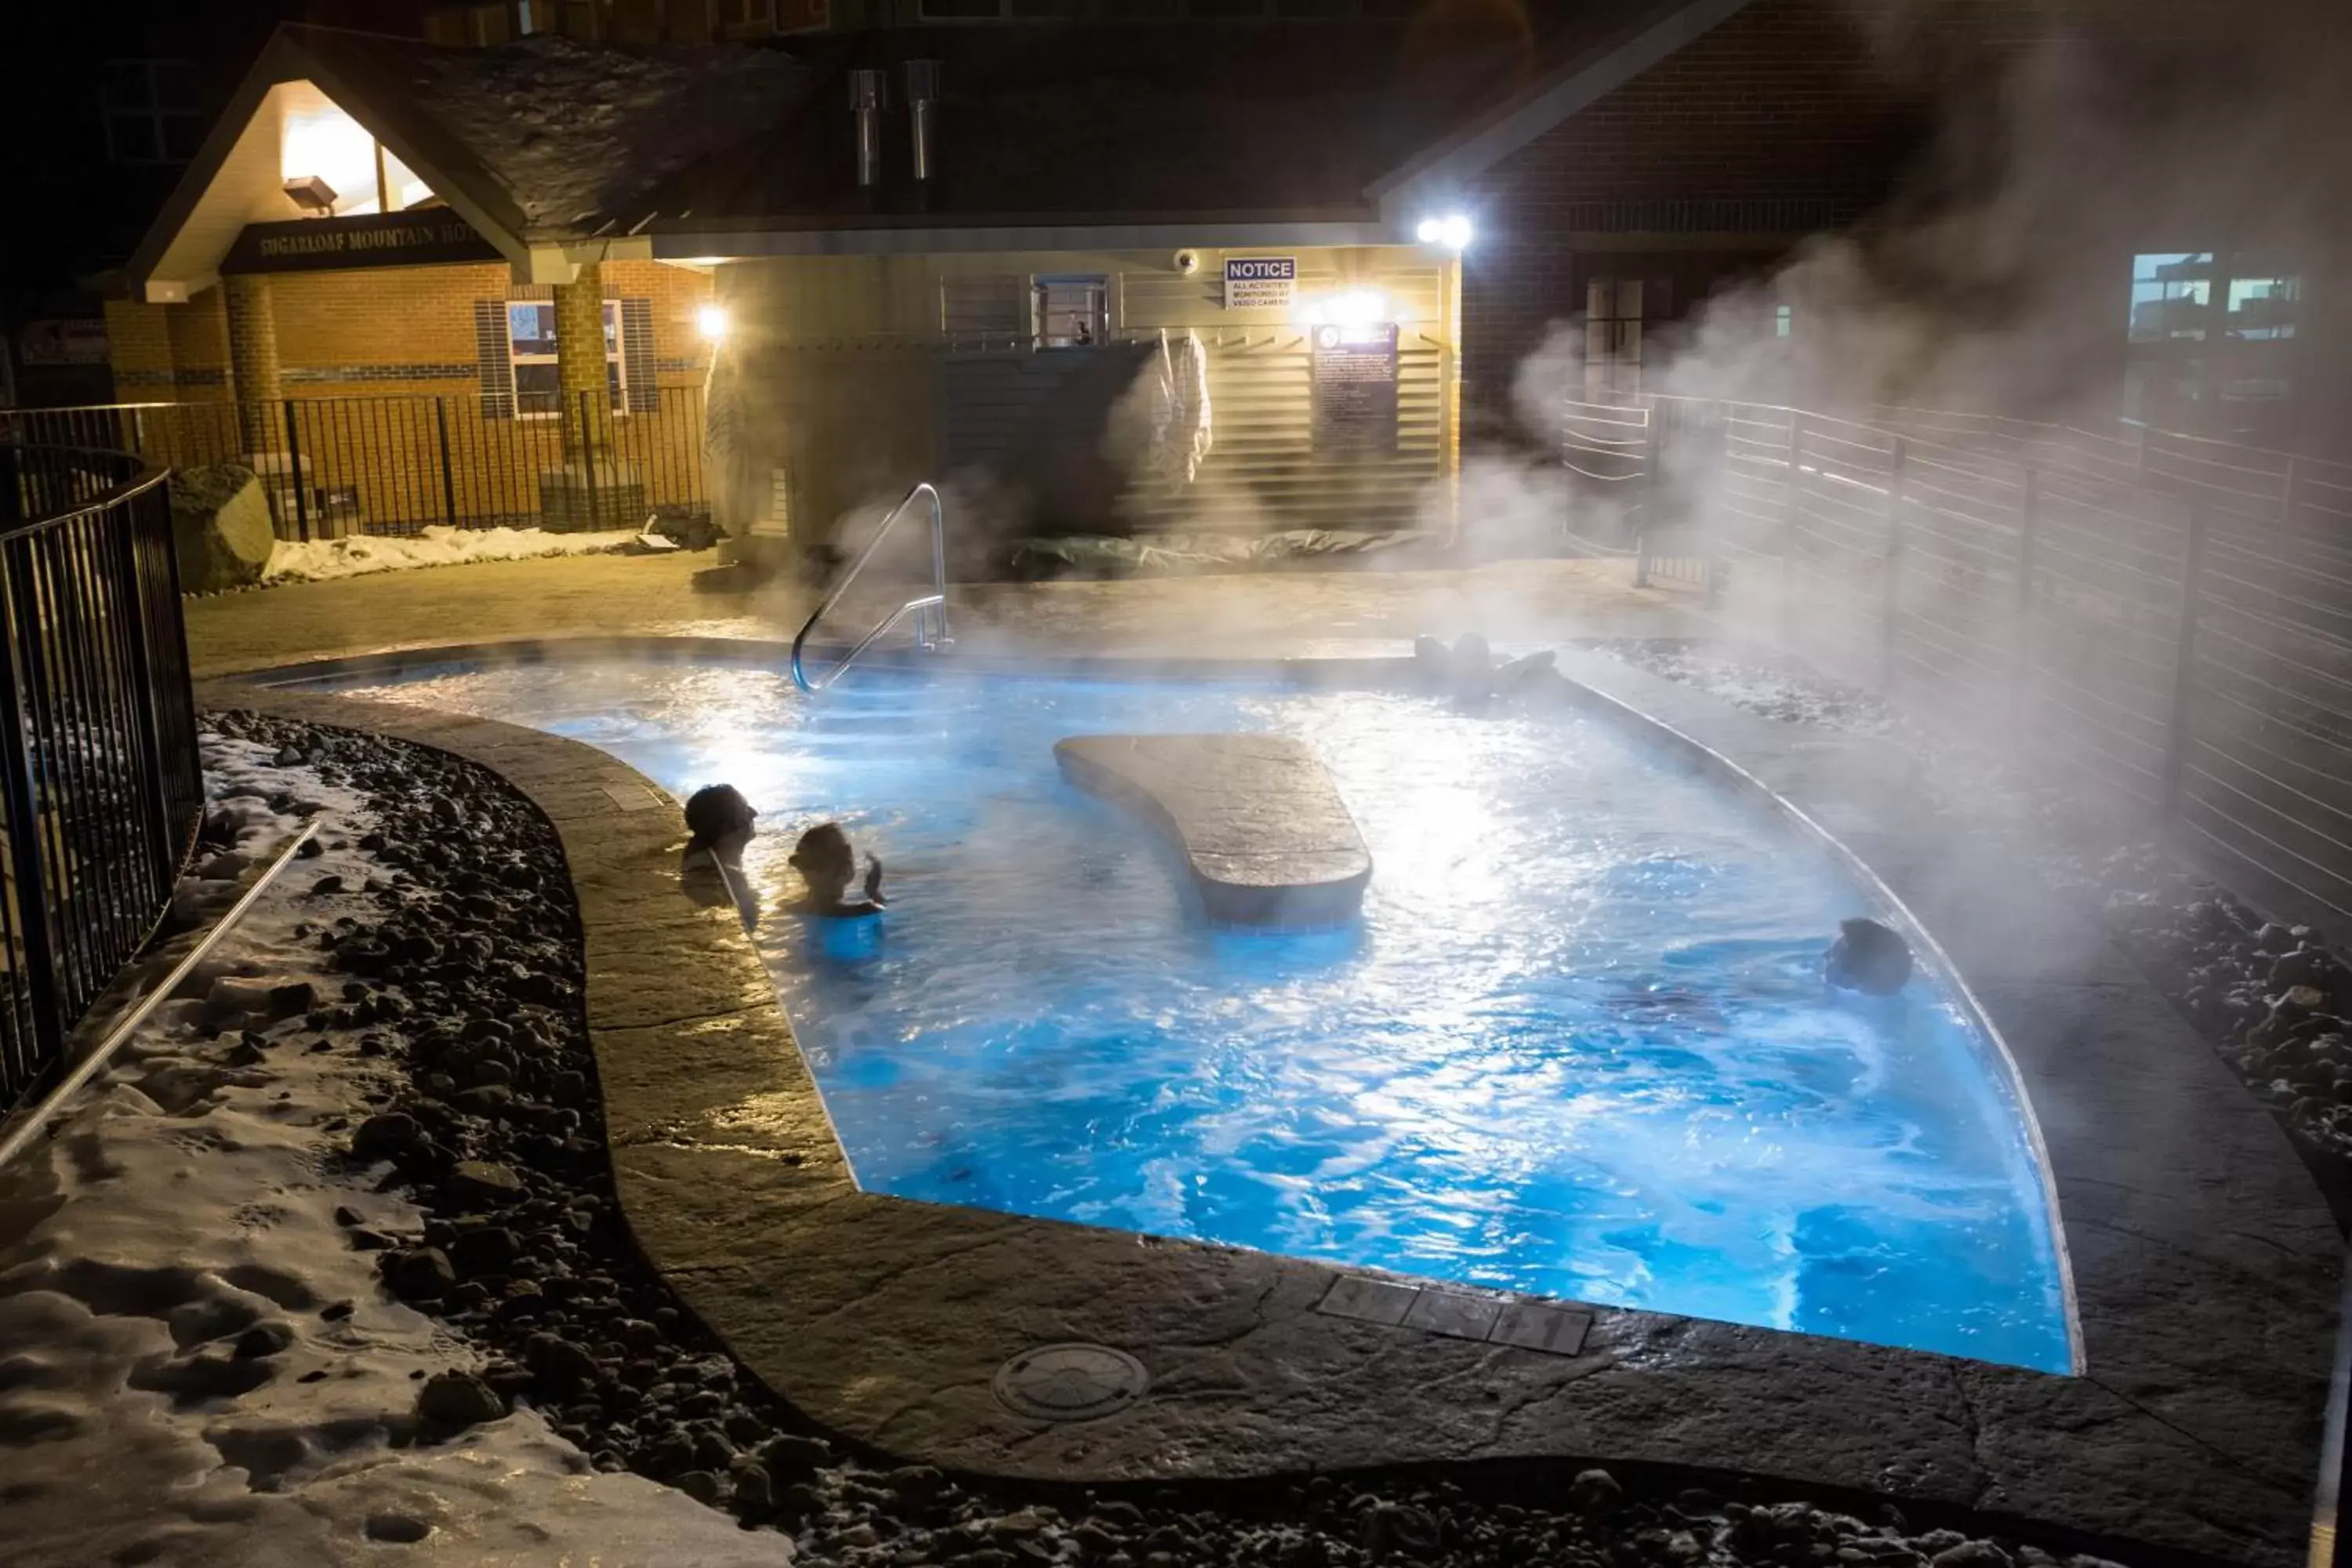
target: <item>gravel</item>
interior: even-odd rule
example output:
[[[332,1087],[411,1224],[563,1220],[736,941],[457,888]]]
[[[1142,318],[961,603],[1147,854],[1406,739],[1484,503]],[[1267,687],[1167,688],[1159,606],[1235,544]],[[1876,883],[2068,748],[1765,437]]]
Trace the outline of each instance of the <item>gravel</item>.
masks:
[[[509,1408],[535,1409],[599,1471],[632,1470],[796,1543],[799,1562],[845,1565],[956,1563],[988,1568],[1053,1563],[1128,1568],[1228,1563],[1318,1568],[1391,1563],[1630,1568],[1634,1564],[1881,1563],[1943,1568],[2095,1568],[2099,1563],[1951,1510],[1905,1510],[1871,1497],[1800,1497],[1762,1480],[1557,1461],[1475,1465],[1258,1481],[1085,1489],[945,1475],[821,1432],[750,1376],[677,1300],[630,1245],[615,1205],[583,1006],[578,914],[553,830],[526,799],[492,773],[426,749],[244,712],[210,720],[222,732],[315,756],[331,746],[335,776],[371,801],[381,829],[360,842],[383,870],[368,881],[380,918],[323,924],[313,939],[348,980],[309,1020],[369,1026],[390,1077],[353,1121],[345,1158],[412,1202],[424,1222],[380,1253],[381,1289],[433,1316],[481,1353],[478,1371],[436,1373],[418,1389],[416,1417],[436,1430],[499,1421]]]

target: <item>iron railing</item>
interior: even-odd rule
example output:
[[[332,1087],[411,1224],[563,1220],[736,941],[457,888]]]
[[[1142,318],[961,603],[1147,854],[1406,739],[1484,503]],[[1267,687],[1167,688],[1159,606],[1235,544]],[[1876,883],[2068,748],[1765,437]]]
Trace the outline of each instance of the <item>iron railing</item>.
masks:
[[[163,915],[198,823],[202,801],[195,721],[164,472],[121,451],[0,443],[0,1107],[11,1104],[61,1064],[68,1035]]]
[[[929,652],[950,645],[946,598],[945,530],[943,504],[936,488],[927,481],[918,482],[883,519],[866,545],[799,629],[791,647],[790,668],[794,683],[803,691],[814,691],[831,684],[861,655],[910,614],[915,617],[914,631],[917,647]],[[908,513],[918,500],[928,501],[932,591],[906,599],[883,618],[831,668],[813,679],[803,670],[803,650],[813,632],[824,616],[840,603],[856,577],[875,557],[900,519]]]
[[[260,476],[278,537],[294,542],[367,534],[413,536],[430,525],[635,531],[654,517],[707,517],[710,506],[703,463],[702,389],[674,386],[632,393],[620,407],[592,393],[540,395],[401,395],[254,402],[180,402],[0,410],[0,441],[112,449],[175,469],[233,461]]]
[[[1996,728],[2088,786],[2141,809],[2253,895],[2341,931],[2352,931],[2352,466],[2128,426],[2114,435],[1993,416],[1887,407],[1853,417],[1771,405],[1656,398],[1615,412],[1637,526],[1654,564],[1670,550],[1730,589],[1730,615],[1801,657],[1950,723]]]

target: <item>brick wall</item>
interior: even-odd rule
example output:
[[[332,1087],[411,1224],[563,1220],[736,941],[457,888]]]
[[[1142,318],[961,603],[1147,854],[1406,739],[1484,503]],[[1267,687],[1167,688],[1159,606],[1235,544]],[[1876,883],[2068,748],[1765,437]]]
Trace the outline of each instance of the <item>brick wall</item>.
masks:
[[[1480,242],[1465,260],[1464,354],[1467,431],[1491,438],[1509,429],[1511,374],[1552,324],[1582,311],[1584,278],[1612,269],[1612,249],[1683,254],[1666,269],[1687,276],[1766,270],[1804,235],[1842,227],[1886,199],[1927,149],[1940,117],[1949,151],[1969,151],[1966,112],[1993,112],[2007,66],[2063,37],[2101,56],[2220,67],[2248,37],[2239,0],[1756,0],[1746,9],[1507,158],[1477,182]],[[1682,315],[1703,291],[1681,289],[1671,313]],[[1748,246],[1726,256],[1736,236]]]
[[[1755,4],[1507,158],[1477,182],[1480,242],[1466,258],[1463,313],[1467,432],[1492,438],[1507,424],[1511,373],[1543,339],[1547,326],[1583,309],[1576,239],[1614,233],[1648,235],[1642,247],[1652,253],[1674,247],[1673,230],[1704,237],[1797,235],[1832,223],[1884,199],[1900,165],[1921,146],[1924,121],[1916,102],[1842,0],[1756,0]],[[1739,258],[1747,266],[1769,265],[1775,249],[1769,242]]]

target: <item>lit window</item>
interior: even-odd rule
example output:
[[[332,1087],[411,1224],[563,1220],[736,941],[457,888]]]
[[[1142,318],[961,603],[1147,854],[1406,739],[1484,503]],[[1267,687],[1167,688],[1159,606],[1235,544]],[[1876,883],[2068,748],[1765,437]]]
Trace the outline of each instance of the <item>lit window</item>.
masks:
[[[524,417],[548,417],[557,413],[562,395],[556,338],[556,308],[551,302],[511,301],[506,306],[509,354],[518,408]],[[602,303],[608,391],[614,412],[625,412],[626,368],[622,345],[620,300],[607,300]]]
[[[101,99],[110,159],[120,163],[173,164],[188,163],[202,140],[204,122],[197,105],[194,68],[186,62],[157,59],[118,59],[106,62],[102,81]]]
[[[2135,256],[2131,289],[2128,340],[2134,342],[2199,342],[2205,339],[2214,260],[2212,253],[2152,253]]]
[[[1775,337],[1785,339],[1792,337],[1793,310],[1790,305],[1781,304],[1775,307]]]
[[[1037,348],[1090,347],[1102,343],[1108,335],[1107,279],[1101,275],[1083,276],[1037,277],[1033,281],[1033,329]]]
[[[2227,296],[2226,335],[2230,340],[2246,342],[2283,341],[2294,337],[2300,279],[2294,275],[2268,274],[2231,277]]]

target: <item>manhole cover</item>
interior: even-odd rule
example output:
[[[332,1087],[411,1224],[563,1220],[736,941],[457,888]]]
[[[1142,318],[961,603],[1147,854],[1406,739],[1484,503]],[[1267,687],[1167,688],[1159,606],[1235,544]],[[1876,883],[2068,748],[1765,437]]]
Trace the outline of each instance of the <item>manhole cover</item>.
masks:
[[[1149,1385],[1149,1374],[1139,1362],[1127,1352],[1097,1344],[1075,1342],[1039,1347],[1018,1354],[1002,1366],[993,1379],[993,1391],[1001,1402],[1018,1414],[1040,1419],[1071,1421],[1099,1417],[1129,1407],[1139,1400]]]

